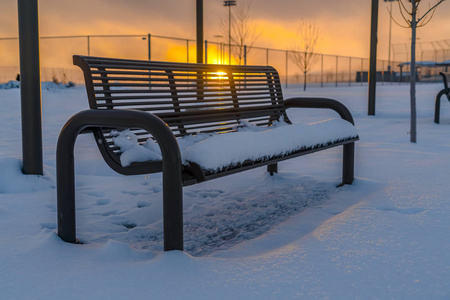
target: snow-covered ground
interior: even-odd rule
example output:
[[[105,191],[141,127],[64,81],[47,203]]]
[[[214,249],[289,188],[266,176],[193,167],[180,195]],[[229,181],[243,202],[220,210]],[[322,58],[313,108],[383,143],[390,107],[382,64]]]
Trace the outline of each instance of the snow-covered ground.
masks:
[[[20,91],[16,88],[0,90],[0,284],[0,299],[450,299],[450,202],[448,177],[450,165],[450,103],[442,103],[441,124],[433,124],[434,97],[443,84],[418,84],[418,144],[409,143],[409,85],[379,85],[377,91],[377,116],[367,116],[367,86],[312,89],[305,93],[295,88],[284,89],[285,97],[303,95],[325,96],[342,101],[353,113],[360,139],[356,147],[356,178],[353,185],[337,188],[341,172],[341,149],[336,148],[280,163],[280,172],[272,177],[262,168],[184,188],[185,251],[162,252],[161,174],[124,177],[110,170],[102,160],[90,135],[79,136],[76,147],[77,223],[78,237],[84,245],[62,243],[56,233],[55,146],[60,129],[71,115],[88,107],[84,87],[64,88],[44,88],[43,93],[43,113],[44,177],[21,175]],[[292,109],[288,112],[291,120],[308,123],[335,117],[335,112]]]

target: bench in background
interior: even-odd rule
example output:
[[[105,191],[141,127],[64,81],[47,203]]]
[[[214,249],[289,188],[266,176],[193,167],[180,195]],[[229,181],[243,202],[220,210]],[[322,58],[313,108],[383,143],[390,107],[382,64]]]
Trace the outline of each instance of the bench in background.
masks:
[[[438,124],[439,124],[440,120],[440,106],[441,98],[444,94],[450,102],[450,90],[448,86],[448,79],[450,78],[450,74],[441,72],[439,74],[441,75],[443,79],[444,89],[441,90],[437,95],[435,101],[435,113],[434,122]]]

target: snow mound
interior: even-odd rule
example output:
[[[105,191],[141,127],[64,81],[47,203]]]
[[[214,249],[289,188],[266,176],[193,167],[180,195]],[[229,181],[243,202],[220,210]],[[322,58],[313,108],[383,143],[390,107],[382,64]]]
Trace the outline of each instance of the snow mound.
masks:
[[[18,81],[9,81],[9,82],[1,84],[0,85],[0,89],[7,89],[20,88],[20,82]]]
[[[0,193],[10,194],[15,193],[28,193],[47,190],[55,188],[55,182],[47,176],[31,175],[24,175],[22,172],[22,161],[16,158],[4,158],[0,160],[0,169],[3,172],[0,172]]]
[[[48,82],[42,82],[42,89],[51,90],[63,89],[68,88],[74,87],[76,84],[70,81],[67,84],[51,82],[52,81]],[[9,89],[20,88],[20,81],[9,81],[9,82],[1,84],[0,85],[0,89]]]

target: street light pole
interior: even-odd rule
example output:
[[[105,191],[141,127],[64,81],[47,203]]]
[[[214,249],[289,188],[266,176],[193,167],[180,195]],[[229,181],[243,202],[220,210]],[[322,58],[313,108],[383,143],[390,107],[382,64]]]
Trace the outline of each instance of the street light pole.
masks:
[[[399,0],[384,0],[384,2],[390,2],[389,15],[390,15],[389,30],[389,44],[388,61],[388,71],[391,72],[391,37],[392,19],[392,2],[397,1]]]
[[[224,1],[224,6],[228,6],[229,8],[229,64],[231,64],[231,6],[236,6],[236,2],[237,1],[233,0],[226,1],[228,0]]]
[[[20,57],[20,77],[22,129],[23,169],[23,174],[30,174],[43,175],[42,127],[41,90],[40,65],[39,44],[38,1],[39,0],[18,0],[19,45]]]
[[[369,78],[368,113],[368,115],[375,115],[375,105],[376,83],[376,70],[377,48],[377,37],[378,15],[378,6],[379,0],[372,0],[371,15],[371,27],[370,50],[370,55]]]

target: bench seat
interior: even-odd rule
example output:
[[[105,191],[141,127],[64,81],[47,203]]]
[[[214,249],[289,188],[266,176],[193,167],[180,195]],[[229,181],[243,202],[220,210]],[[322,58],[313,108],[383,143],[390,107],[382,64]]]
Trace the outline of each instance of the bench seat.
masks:
[[[289,124],[282,122],[270,127],[242,126],[235,132],[227,134],[205,134],[191,135],[178,138],[183,164],[188,166],[191,162],[199,165],[202,170],[212,172],[219,172],[237,165],[241,165],[247,161],[260,161],[269,160],[275,157],[282,157],[303,149],[320,148],[327,145],[353,139],[358,137],[356,129],[350,122],[340,119],[332,119],[310,124]],[[134,162],[141,162],[151,160],[160,160],[162,156],[155,142],[150,139],[143,145],[137,144],[137,138],[129,130],[118,133],[114,139],[115,144],[122,148],[121,163],[124,168]],[[131,140],[135,140],[134,144]]]

